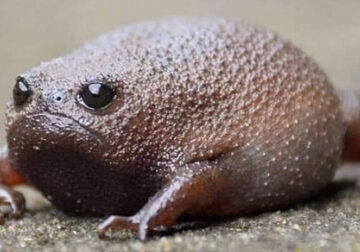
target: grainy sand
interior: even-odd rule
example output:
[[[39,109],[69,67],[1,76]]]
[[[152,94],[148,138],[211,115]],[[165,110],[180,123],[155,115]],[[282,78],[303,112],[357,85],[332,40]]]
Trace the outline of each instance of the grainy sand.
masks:
[[[104,241],[97,238],[95,230],[101,219],[94,218],[88,219],[69,217],[52,208],[30,213],[26,213],[25,218],[19,221],[10,221],[0,228],[0,251],[124,251],[257,251],[261,250],[268,251],[360,251],[360,195],[355,178],[360,178],[360,167],[342,169],[337,176],[337,179],[325,192],[311,200],[286,211],[265,214],[254,217],[245,217],[215,222],[204,221],[194,222],[185,222],[177,225],[169,231],[155,234],[146,242],[139,242],[135,236],[128,232],[121,232]]]
[[[325,0],[311,0],[295,1],[283,0],[261,1],[245,0],[241,1],[189,0],[168,1],[164,0],[148,1],[88,0],[60,1],[32,0],[23,1],[15,0],[1,0],[0,9],[0,146],[5,143],[4,117],[5,103],[10,98],[15,77],[23,71],[43,61],[65,53],[103,32],[112,29],[120,24],[131,23],[141,20],[180,15],[199,16],[217,16],[238,17],[273,29],[291,40],[319,62],[324,68],[335,85],[351,90],[359,90],[360,76],[359,16],[360,0],[329,1]],[[215,222],[187,223],[179,225],[169,232],[155,235],[146,243],[140,242],[128,233],[120,233],[111,239],[104,241],[98,239],[95,231],[101,219],[88,219],[70,218],[51,208],[38,212],[26,213],[25,218],[19,221],[10,221],[0,228],[0,251],[115,251],[260,251],[360,251],[360,195],[355,182],[344,182],[348,178],[360,177],[360,167],[354,169],[342,170],[337,182],[332,185],[319,197],[286,211],[266,214],[249,218],[240,218],[223,222]]]

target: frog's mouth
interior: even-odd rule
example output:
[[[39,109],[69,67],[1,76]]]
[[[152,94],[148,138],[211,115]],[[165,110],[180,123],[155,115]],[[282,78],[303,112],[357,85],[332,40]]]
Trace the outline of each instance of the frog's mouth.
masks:
[[[91,153],[91,155],[97,155],[101,154],[98,150],[103,150],[104,140],[100,135],[73,119],[60,115],[46,114],[40,113],[42,114],[36,114],[22,115],[9,126],[7,137],[11,158],[13,160],[21,159],[20,152],[22,155],[24,151],[33,152],[41,152],[43,148],[50,149],[55,149],[60,146],[63,149],[67,149],[84,153]]]
[[[118,164],[114,166],[113,162],[103,157],[106,150],[106,143],[99,136],[94,134],[74,120],[62,116],[42,114],[22,116],[9,127],[8,136],[9,158],[15,168],[36,187],[55,205],[70,214],[83,215],[104,215],[113,214],[130,215],[135,213],[147,200],[156,189],[150,175],[138,169],[132,169]]]

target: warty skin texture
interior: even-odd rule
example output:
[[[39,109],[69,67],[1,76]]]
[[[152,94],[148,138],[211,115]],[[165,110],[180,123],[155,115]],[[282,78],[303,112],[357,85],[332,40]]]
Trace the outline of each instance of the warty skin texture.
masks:
[[[347,115],[347,105],[339,97],[324,73],[317,64],[289,42],[270,31],[234,20],[214,19],[174,19],[164,21],[143,23],[123,28],[103,36],[66,56],[44,63],[20,76],[29,83],[32,94],[27,103],[19,107],[10,102],[7,113],[9,160],[12,166],[56,205],[68,213],[80,215],[108,215],[113,214],[132,217],[113,216],[100,226],[99,232],[102,237],[106,231],[126,228],[139,232],[140,238],[145,239],[148,231],[157,226],[171,226],[179,216],[186,214],[207,217],[248,214],[283,208],[313,195],[329,183],[342,158],[347,127],[354,123],[354,115]],[[78,104],[76,97],[85,86],[97,81],[109,85],[116,92],[116,100],[104,110],[91,111]]]

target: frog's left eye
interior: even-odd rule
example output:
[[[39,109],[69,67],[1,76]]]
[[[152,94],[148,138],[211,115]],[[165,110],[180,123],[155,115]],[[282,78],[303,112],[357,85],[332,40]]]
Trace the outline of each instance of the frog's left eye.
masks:
[[[112,89],[107,85],[100,83],[91,83],[93,84],[89,84],[82,89],[79,94],[77,98],[78,102],[85,107],[92,110],[103,109],[110,105],[114,99],[115,99],[116,95],[113,89]]]
[[[29,85],[24,78],[20,77],[18,77],[16,81],[15,87],[14,87],[13,91],[13,95],[14,103],[16,106],[20,106],[26,103],[28,100],[31,94],[31,91]]]

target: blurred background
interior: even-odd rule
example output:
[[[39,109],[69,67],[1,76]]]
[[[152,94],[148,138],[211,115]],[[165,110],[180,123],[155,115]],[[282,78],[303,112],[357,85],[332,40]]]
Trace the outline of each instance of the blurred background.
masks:
[[[0,0],[0,144],[5,143],[4,116],[5,104],[10,97],[15,78],[21,72],[49,59],[61,55],[104,32],[110,31],[120,25],[129,24],[140,21],[173,16],[220,16],[241,18],[249,22],[270,28],[291,40],[319,62],[326,71],[335,85],[354,91],[360,92],[360,0],[354,0],[211,0],[91,0]]]

